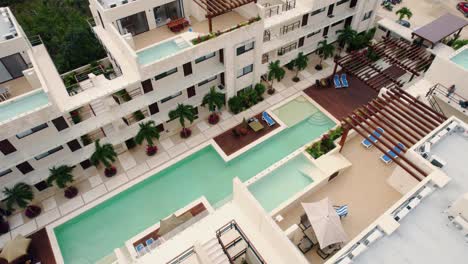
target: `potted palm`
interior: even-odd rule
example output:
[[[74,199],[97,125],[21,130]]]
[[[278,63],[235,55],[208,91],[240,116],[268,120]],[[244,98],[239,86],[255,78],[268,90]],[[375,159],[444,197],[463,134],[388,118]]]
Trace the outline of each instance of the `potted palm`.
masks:
[[[147,142],[146,155],[151,156],[155,155],[158,149],[155,145],[153,139],[159,139],[160,136],[159,131],[155,124],[154,120],[149,120],[151,121],[140,123],[139,126],[139,130],[135,138],[136,143],[140,145],[145,141]]]
[[[399,17],[398,21],[402,22],[405,17],[409,19],[411,18],[413,14],[411,10],[410,9],[406,7],[402,7],[402,8],[398,10],[395,12],[398,17]]]
[[[339,45],[338,57],[340,57],[341,53],[342,50],[345,49],[346,45],[348,45],[355,39],[357,35],[357,31],[356,31],[349,26],[345,26],[345,28],[338,30],[337,31],[338,35],[337,38]]]
[[[268,76],[267,74],[268,79],[271,83],[270,82],[270,86],[267,91],[270,95],[274,93],[275,91],[274,87],[273,89],[273,84],[274,80],[280,81],[284,78],[285,74],[285,70],[280,66],[280,62],[281,61],[277,60],[274,62],[270,62],[269,66],[268,67]]]
[[[14,205],[16,205],[20,208],[25,209],[25,215],[29,218],[33,218],[37,216],[41,213],[41,208],[38,206],[30,204],[34,197],[33,191],[31,186],[25,183],[20,182],[16,184],[11,188],[5,188],[3,192],[6,197],[5,202],[8,210],[13,210]]]
[[[66,165],[60,165],[62,166],[55,167],[55,166],[49,169],[50,174],[47,180],[47,184],[51,185],[55,182],[58,188],[63,189],[64,189],[64,195],[65,197],[70,199],[74,197],[78,194],[78,189],[75,187],[71,185],[74,181],[74,177],[72,173],[74,167]]]
[[[195,118],[195,109],[194,107],[190,105],[178,104],[177,108],[176,109],[169,112],[169,116],[170,120],[178,118],[182,128],[180,135],[183,138],[187,138],[191,135],[191,131],[190,129],[185,127],[185,120],[189,120],[192,124]]]
[[[326,59],[333,56],[333,55],[335,48],[332,44],[328,44],[326,40],[325,40],[318,42],[318,46],[317,51],[316,51],[320,58],[319,65],[318,63],[315,67],[316,70],[322,70],[323,68],[322,62]]]
[[[102,163],[104,165],[105,169],[105,175],[106,177],[110,177],[114,176],[117,172],[117,171],[116,167],[112,165],[113,161],[114,163],[117,156],[117,155],[112,145],[107,143],[108,144],[100,145],[100,141],[99,139],[95,141],[95,150],[93,154],[91,155],[90,160],[94,166],[97,166]]]
[[[295,75],[292,80],[295,82],[301,81],[300,80],[298,76],[298,73],[306,68],[308,64],[308,57],[303,54],[303,52],[299,52],[297,57],[294,61],[294,67],[296,71]]]
[[[214,87],[210,87],[210,92],[203,97],[202,106],[208,105],[208,108],[211,113],[208,119],[208,122],[213,125],[219,122],[219,116],[216,112],[217,110],[220,111],[220,110],[225,103],[225,98],[224,94],[216,91]]]

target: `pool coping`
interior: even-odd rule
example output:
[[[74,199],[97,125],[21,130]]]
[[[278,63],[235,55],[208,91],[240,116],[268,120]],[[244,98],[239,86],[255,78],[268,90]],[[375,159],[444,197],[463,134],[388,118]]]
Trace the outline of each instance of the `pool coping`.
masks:
[[[43,105],[30,110],[26,111],[4,120],[0,120],[0,125],[2,125],[22,117],[38,111],[43,109],[52,105],[52,104],[49,99],[48,95],[43,88],[38,88],[36,89],[31,91],[2,102],[0,102],[0,107],[4,106],[6,107],[10,104],[23,99],[29,96],[31,96],[40,93],[41,91],[47,96],[48,100],[48,102]]]
[[[465,51],[468,52],[468,45],[466,45],[464,46],[458,50],[457,50],[448,57],[448,60],[466,72],[468,72],[468,69],[452,60],[455,57],[461,53]]]
[[[188,39],[184,37],[185,33],[191,33],[189,32],[184,32],[184,33],[172,37],[145,47],[135,51],[137,64],[141,66],[139,67],[144,67],[149,66],[158,62],[164,59],[166,59],[182,52],[194,46]],[[147,63],[140,63],[138,55],[139,52],[143,52],[150,49],[163,44],[170,41],[174,41],[174,43],[176,39],[181,39],[187,43],[188,45],[187,47],[179,50],[166,56],[164,56],[151,62]]]

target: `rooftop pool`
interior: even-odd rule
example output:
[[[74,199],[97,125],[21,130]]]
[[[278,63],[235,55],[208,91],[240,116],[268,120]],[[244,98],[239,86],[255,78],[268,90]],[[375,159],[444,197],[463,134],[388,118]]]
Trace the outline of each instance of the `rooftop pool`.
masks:
[[[187,48],[190,46],[188,42],[182,38],[178,37],[180,38],[173,39],[144,49],[137,52],[138,63],[142,65],[149,64],[166,57],[171,55],[179,51]]]
[[[458,53],[454,56],[450,60],[457,64],[464,68],[466,70],[468,70],[468,48],[465,48],[465,49]]]
[[[76,264],[94,263],[112,252],[114,248],[122,247],[125,241],[194,200],[204,195],[212,205],[218,206],[228,200],[232,191],[232,178],[239,177],[241,181],[246,181],[335,126],[334,122],[323,113],[316,109],[315,113],[296,124],[283,130],[265,141],[257,145],[238,157],[226,163],[219,155],[213,147],[209,146],[193,154],[96,206],[55,228],[54,231],[65,263]],[[294,179],[298,178],[300,182],[287,187],[293,192],[309,182],[308,178],[302,179],[296,175]],[[266,183],[269,185],[277,187],[277,183]],[[283,170],[289,170],[288,166]]]
[[[49,102],[47,94],[42,90],[38,90],[40,91],[35,91],[17,98],[14,98],[0,104],[0,122],[3,122],[7,120],[15,117],[22,114],[33,111],[39,108],[45,106]]]

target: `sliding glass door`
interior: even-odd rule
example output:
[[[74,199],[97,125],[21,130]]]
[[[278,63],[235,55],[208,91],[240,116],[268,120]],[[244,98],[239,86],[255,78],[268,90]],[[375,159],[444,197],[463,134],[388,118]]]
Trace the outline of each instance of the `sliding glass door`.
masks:
[[[0,83],[2,83],[23,76],[23,75],[22,71],[28,68],[28,67],[21,55],[17,53],[6,57],[0,58]]]
[[[118,27],[121,34],[131,33],[133,36],[136,35],[140,34],[149,30],[149,28],[145,12],[141,12],[118,20],[117,21]]]
[[[177,0],[154,8],[153,11],[155,17],[157,28],[166,24],[168,20],[168,18],[172,20],[183,17],[183,8],[180,1]]]

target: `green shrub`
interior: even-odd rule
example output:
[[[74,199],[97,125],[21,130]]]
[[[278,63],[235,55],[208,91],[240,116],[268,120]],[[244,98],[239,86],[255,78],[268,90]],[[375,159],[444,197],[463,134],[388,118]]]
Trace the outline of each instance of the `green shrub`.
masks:
[[[310,147],[306,148],[306,152],[308,152],[312,157],[316,159],[334,149],[336,145],[335,146],[334,141],[342,135],[343,131],[342,127],[338,127],[337,129],[331,130],[326,134],[322,136],[322,138],[318,141],[312,144]]]
[[[232,96],[228,101],[228,105],[232,113],[236,114],[242,111],[243,110],[243,106],[241,98],[237,96]]]
[[[257,83],[254,88],[257,93],[258,96],[262,97],[266,89],[265,85],[264,85],[261,83]]]
[[[65,87],[68,87],[72,85],[77,83],[75,77],[75,73],[73,72],[71,73],[70,73],[62,77],[64,82]]]
[[[139,110],[133,113],[133,117],[138,121],[143,120],[145,117],[143,113]]]
[[[84,146],[91,144],[92,142],[91,138],[86,134],[81,136],[81,140]]]

